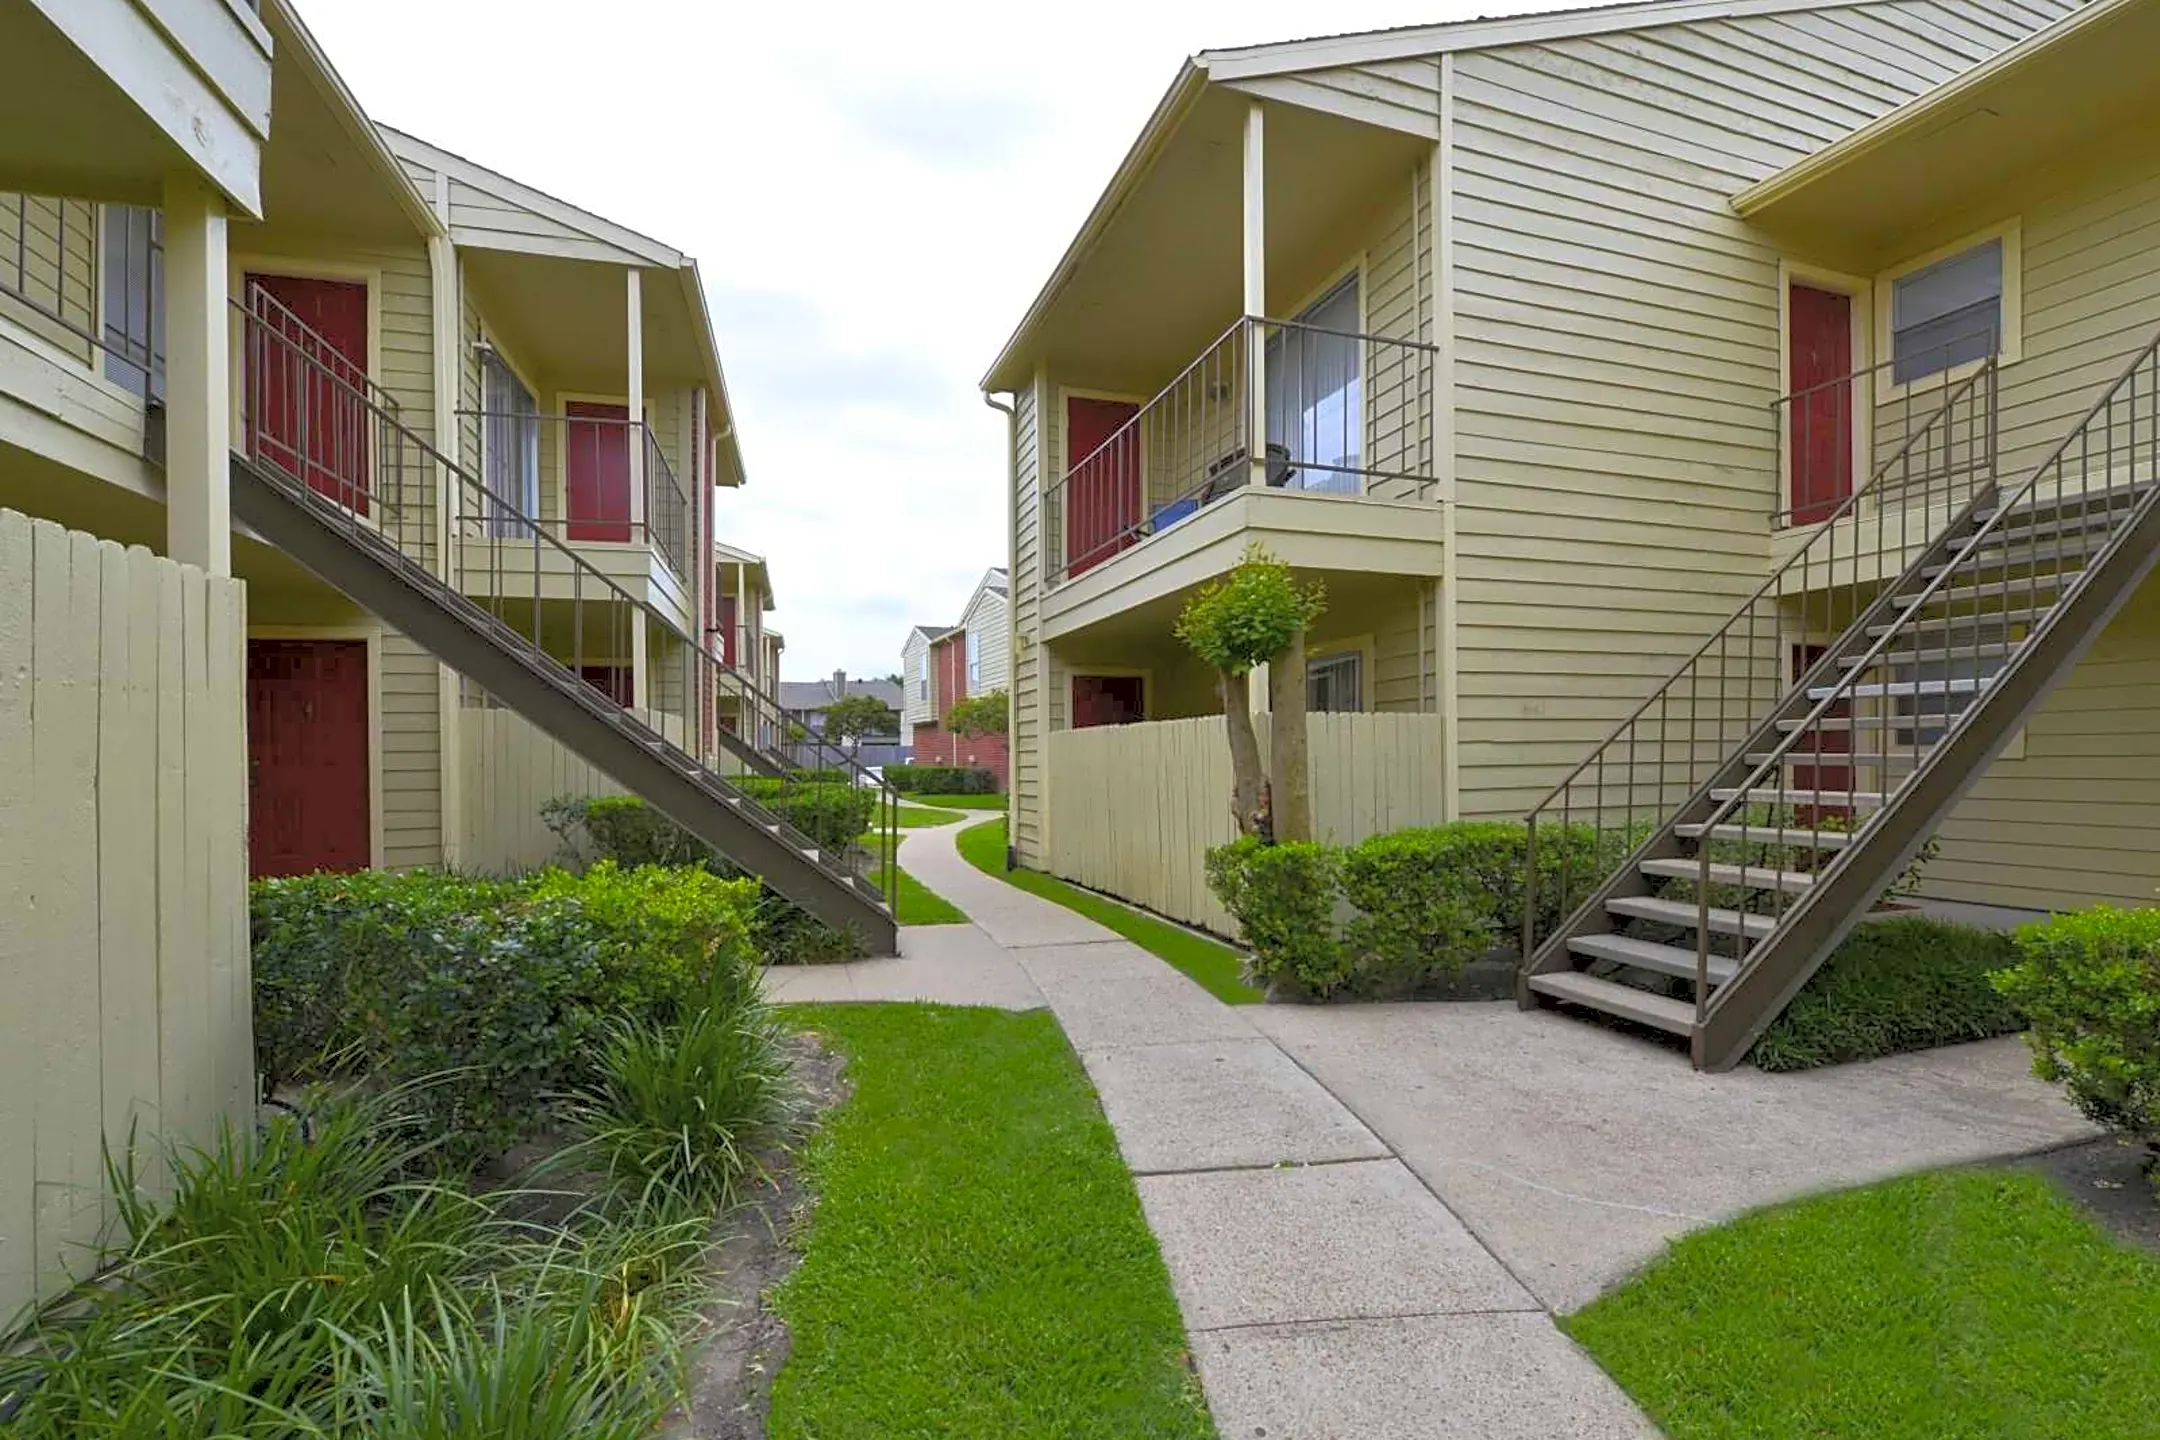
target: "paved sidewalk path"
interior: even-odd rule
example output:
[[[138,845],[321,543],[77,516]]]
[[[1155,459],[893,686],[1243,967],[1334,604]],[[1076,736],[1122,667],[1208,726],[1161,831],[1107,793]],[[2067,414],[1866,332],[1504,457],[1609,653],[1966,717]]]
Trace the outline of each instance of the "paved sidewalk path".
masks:
[[[1225,1440],[1561,1440],[1637,1440],[1657,1433],[1602,1371],[1557,1330],[1542,1306],[1364,1123],[1248,1020],[1249,1011],[1223,1004],[1153,955],[1089,920],[974,870],[952,848],[957,826],[910,832],[900,853],[909,872],[971,916],[973,925],[905,931],[904,959],[847,967],[856,998],[885,998],[881,972],[911,990],[937,971],[981,977],[988,995],[1017,994],[1016,980],[983,964],[982,938],[1002,953],[1056,1015],[1096,1084],[1172,1277],[1216,1423]]]
[[[904,929],[901,959],[767,973],[779,1000],[927,1000],[1053,1010],[1094,1081],[1165,1257],[1222,1440],[1655,1440],[1656,1428],[1553,1323],[1656,1255],[1673,1236],[1764,1203],[1925,1167],[2030,1153],[2093,1134],[2059,1094],[2031,1078],[2022,1042],[2010,1038],[1803,1075],[1696,1075],[1678,1055],[1610,1030],[1505,1004],[1228,1007],[1151,954],[1081,916],[974,870],[952,848],[957,825],[909,832],[899,854],[908,871],[973,917],[970,925]]]

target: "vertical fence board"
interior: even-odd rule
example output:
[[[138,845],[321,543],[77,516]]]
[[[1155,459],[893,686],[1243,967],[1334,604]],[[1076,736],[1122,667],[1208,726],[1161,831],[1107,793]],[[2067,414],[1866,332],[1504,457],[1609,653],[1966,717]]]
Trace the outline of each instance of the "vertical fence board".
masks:
[[[1230,759],[1224,720],[1215,716],[1051,733],[1046,748],[1047,779],[1057,805],[1045,863],[1051,873],[1220,933],[1233,934],[1236,926],[1205,885],[1204,852],[1233,838]],[[1321,714],[1308,717],[1309,759],[1315,838],[1346,846],[1374,834],[1440,822],[1439,716],[1413,713]],[[1263,758],[1272,740],[1269,715],[1253,717]]]
[[[33,673],[32,528],[26,517],[0,509],[0,898],[0,989],[0,1117],[0,1322],[33,1292],[36,1205],[34,1187],[37,1008],[42,965],[34,931],[36,917],[32,904],[38,847],[31,792],[33,765],[32,691]]]
[[[38,853],[34,891],[38,1073],[35,1104],[36,1264],[42,1288],[84,1269],[102,1217],[101,1079],[98,1049],[99,1011],[96,802],[99,574],[95,540],[41,520],[33,528],[32,822]]]
[[[203,741],[207,754],[202,810],[192,813],[191,825],[205,847],[207,867],[203,890],[207,942],[213,1100],[219,1115],[246,1126],[255,1096],[251,971],[247,929],[245,836],[245,727],[236,732],[227,717],[245,714],[244,593],[239,582],[219,577],[204,578],[205,718]]]
[[[100,611],[100,659],[96,789],[98,853],[98,945],[104,1133],[118,1150],[133,1134],[144,1148],[155,1149],[159,1087],[157,1044],[155,738],[156,699],[155,634],[140,632],[140,606],[134,591],[136,557],[149,557],[109,542],[99,547]]]

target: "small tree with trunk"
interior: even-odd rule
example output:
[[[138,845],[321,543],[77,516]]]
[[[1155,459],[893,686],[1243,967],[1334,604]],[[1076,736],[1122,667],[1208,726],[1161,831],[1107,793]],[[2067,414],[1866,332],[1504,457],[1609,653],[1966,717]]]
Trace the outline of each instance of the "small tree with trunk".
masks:
[[[1201,659],[1217,669],[1233,766],[1232,810],[1240,833],[1280,841],[1309,840],[1311,825],[1306,736],[1305,631],[1325,609],[1325,590],[1320,584],[1300,585],[1289,568],[1257,543],[1248,546],[1239,564],[1223,577],[1204,586],[1184,607],[1174,633]],[[1251,714],[1250,671],[1263,664],[1269,667],[1272,718],[1269,756],[1264,770]]]
[[[947,726],[954,733],[971,738],[1007,733],[1009,726],[1009,696],[1005,690],[999,689],[955,702],[947,716]]]
[[[825,739],[846,743],[851,749],[857,749],[864,736],[897,734],[899,723],[897,713],[871,694],[844,697],[826,709],[823,730]]]

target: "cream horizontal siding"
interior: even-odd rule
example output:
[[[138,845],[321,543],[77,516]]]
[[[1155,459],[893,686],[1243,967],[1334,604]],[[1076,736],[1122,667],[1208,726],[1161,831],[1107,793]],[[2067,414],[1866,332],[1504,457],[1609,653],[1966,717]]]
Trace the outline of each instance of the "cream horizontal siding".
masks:
[[[0,1007],[0,1318],[96,1267],[96,1245],[114,1236],[102,1161],[103,1146],[155,1148],[159,1140],[211,1144],[221,1124],[252,1124],[253,1073],[245,845],[244,588],[236,582],[0,510],[0,977],[7,999]],[[154,1162],[145,1173],[154,1190],[161,1178]]]
[[[95,354],[86,336],[100,333],[98,255],[98,207],[93,202],[0,192],[0,318],[19,325],[86,363]]]
[[[618,253],[594,240],[590,235],[453,176],[451,187],[451,212],[460,245],[528,251],[540,245],[552,250],[588,250],[596,252],[595,258],[606,258]]]
[[[440,720],[441,669],[432,654],[400,633],[385,630],[381,640],[379,666],[383,859],[386,866],[398,869],[442,864],[442,825]]]
[[[1435,100],[1437,63],[1432,57],[1411,57],[1360,65],[1333,67],[1231,82],[1229,87],[1260,97],[1437,140],[1439,132]]]
[[[1923,893],[1931,897],[2047,909],[2069,908],[2099,902],[2150,907],[2160,895],[2160,582],[2148,581],[2025,727],[2021,758],[1996,761],[1941,829],[1942,855],[1925,873]]]
[[[1777,391],[1778,253],[1729,213],[1728,196],[2020,38],[2038,19],[2000,19],[2000,6],[1900,0],[1828,11],[1726,19],[1463,54],[1454,58],[1457,553],[1449,558],[1457,605],[1462,805],[1465,815],[1519,815],[1759,585],[1766,569],[1775,459],[1768,404]]]
[[[1013,525],[1014,529],[1014,567],[1009,577],[1014,632],[1012,654],[1010,783],[1013,797],[1011,841],[1025,864],[1042,864],[1044,789],[1043,755],[1047,726],[1048,651],[1041,641],[1041,566],[1040,528],[1042,460],[1042,400],[1039,383],[1015,392]]]

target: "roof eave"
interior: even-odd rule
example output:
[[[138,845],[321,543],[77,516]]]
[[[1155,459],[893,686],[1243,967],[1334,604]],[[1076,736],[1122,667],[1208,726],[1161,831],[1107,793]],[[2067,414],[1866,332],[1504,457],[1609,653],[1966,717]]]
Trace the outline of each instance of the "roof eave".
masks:
[[[376,123],[368,115],[313,36],[292,4],[280,4],[277,17],[291,31],[296,57],[309,69],[311,81],[337,114],[342,127],[394,192],[400,208],[411,218],[422,238],[432,238],[445,233],[441,220],[384,139]]]
[[[2144,0],[2091,0],[2088,5],[2033,33],[2001,52],[1732,196],[1727,204],[1738,217],[1749,219],[1872,153],[1948,119],[1951,111],[1967,103],[1974,93],[2009,77],[2044,51],[2091,26],[2104,23]]]
[[[1028,383],[1034,371],[1029,346],[1033,334],[1086,258],[1103,237],[1136,184],[1152,166],[1157,155],[1204,90],[1208,79],[1205,63],[1197,57],[1182,62],[1178,72],[1050,276],[979,384],[985,393],[1016,390]]]

